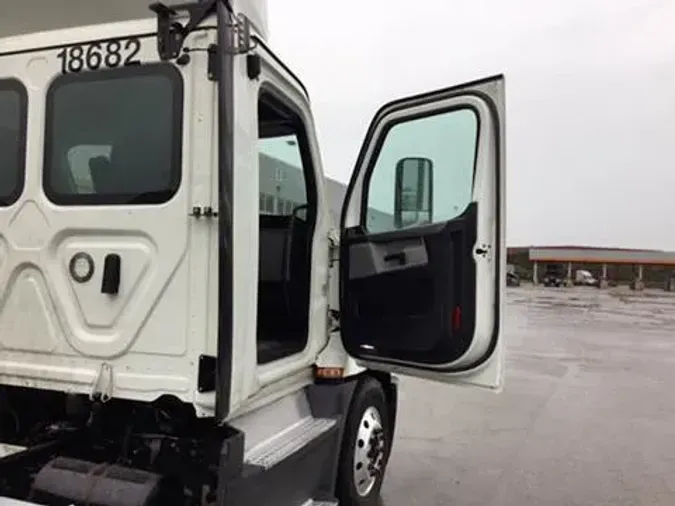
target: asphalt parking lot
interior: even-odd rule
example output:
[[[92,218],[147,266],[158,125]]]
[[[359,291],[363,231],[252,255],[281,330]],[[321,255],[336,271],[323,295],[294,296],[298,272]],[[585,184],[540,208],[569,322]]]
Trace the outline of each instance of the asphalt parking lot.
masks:
[[[624,288],[605,291],[589,288],[555,289],[524,287],[510,289],[505,329],[508,341],[507,375],[505,391],[498,395],[413,380],[403,380],[395,446],[383,490],[384,506],[441,505],[521,506],[536,505],[675,505],[675,295],[655,290],[636,294]]]

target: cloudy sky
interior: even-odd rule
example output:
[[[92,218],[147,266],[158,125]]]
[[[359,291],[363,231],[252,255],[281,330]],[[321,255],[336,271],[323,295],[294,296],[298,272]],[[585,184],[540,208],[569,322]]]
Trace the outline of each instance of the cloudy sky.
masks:
[[[507,82],[507,233],[509,245],[565,243],[611,246],[675,249],[675,24],[675,3],[671,0],[419,0],[410,3],[399,0],[270,0],[270,42],[308,86],[317,120],[325,170],[331,177],[345,181],[349,176],[369,120],[379,106],[390,99],[504,72]]]

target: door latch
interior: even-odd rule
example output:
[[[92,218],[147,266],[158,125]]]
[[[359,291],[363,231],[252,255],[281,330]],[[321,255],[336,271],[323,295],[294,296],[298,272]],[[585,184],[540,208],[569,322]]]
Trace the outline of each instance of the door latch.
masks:
[[[475,249],[475,254],[480,256],[487,257],[489,254],[491,250],[491,246],[489,245],[483,244]]]
[[[330,229],[328,233],[329,249],[329,269],[333,267],[339,260],[340,251],[339,247],[340,243],[340,236],[338,231],[334,229]]]
[[[109,254],[105,256],[104,267],[101,290],[101,293],[112,295],[117,295],[119,292],[121,277],[121,257],[117,254]]]

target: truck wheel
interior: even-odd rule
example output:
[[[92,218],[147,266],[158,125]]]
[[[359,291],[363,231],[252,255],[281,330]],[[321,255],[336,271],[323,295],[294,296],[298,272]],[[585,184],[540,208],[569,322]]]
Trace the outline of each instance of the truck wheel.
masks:
[[[343,434],[342,445],[338,467],[337,492],[340,506],[374,506],[378,504],[384,474],[391,446],[392,431],[389,422],[386,396],[381,384],[373,378],[366,378],[357,388],[352,399]]]

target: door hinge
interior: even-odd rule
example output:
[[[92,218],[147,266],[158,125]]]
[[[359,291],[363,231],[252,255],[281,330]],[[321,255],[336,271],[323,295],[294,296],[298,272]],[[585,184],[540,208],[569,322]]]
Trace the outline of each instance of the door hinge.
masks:
[[[332,228],[328,233],[329,248],[328,263],[328,267],[331,268],[339,261],[340,251],[340,236],[338,231]]]
[[[189,215],[198,219],[202,217],[207,218],[214,218],[218,217],[218,211],[213,208],[214,207],[208,206],[194,206],[189,214]]]

